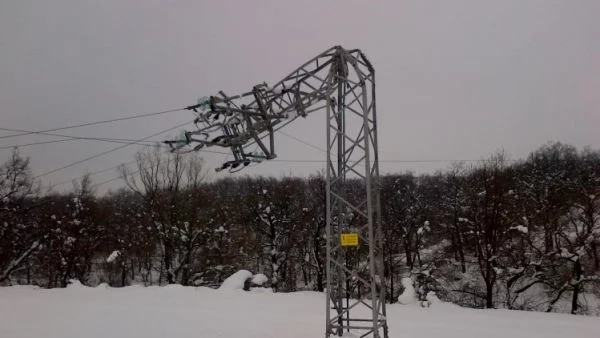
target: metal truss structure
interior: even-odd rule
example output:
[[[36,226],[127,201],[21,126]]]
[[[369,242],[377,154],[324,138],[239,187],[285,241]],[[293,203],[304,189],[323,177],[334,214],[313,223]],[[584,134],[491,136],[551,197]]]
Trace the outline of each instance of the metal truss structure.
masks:
[[[326,175],[327,213],[327,277],[326,336],[388,337],[381,243],[381,221],[374,68],[359,49],[347,50],[337,45],[311,59],[272,87],[265,83],[254,86],[250,92],[230,97],[223,93],[199,100],[198,104],[188,107],[197,113],[196,124],[198,130],[186,132],[181,140],[165,141],[176,152],[196,151],[206,147],[222,147],[231,149],[233,159],[222,164],[216,171],[227,169],[233,173],[253,163],[276,158],[274,132],[299,118],[319,111],[326,111],[327,147]],[[247,148],[256,143],[260,153],[246,152]],[[344,244],[341,238],[345,237],[352,239]]]

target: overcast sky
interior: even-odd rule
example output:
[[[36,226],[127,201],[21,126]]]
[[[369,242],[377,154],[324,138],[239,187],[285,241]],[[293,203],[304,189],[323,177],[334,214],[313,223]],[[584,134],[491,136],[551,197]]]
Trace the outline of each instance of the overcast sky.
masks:
[[[404,1],[293,1],[101,0],[0,0],[0,128],[38,130],[181,107],[196,103],[197,97],[215,94],[220,90],[233,94],[242,92],[263,81],[273,84],[307,60],[333,45],[362,49],[376,68],[381,168],[383,173],[410,170],[421,172],[449,166],[447,162],[400,163],[390,160],[478,160],[501,148],[514,159],[521,158],[548,141],[560,141],[580,147],[587,145],[600,148],[600,0]],[[34,174],[41,174],[119,145],[82,140],[21,148],[22,153],[31,157]],[[139,139],[194,118],[189,112],[177,112],[168,115],[62,131],[69,135]],[[56,183],[132,160],[139,146],[132,146],[43,177],[45,184]],[[262,164],[245,171],[249,174],[306,175],[319,170],[321,163],[280,161]],[[287,128],[285,132],[324,148],[325,116],[314,115]],[[281,160],[322,160],[324,154],[281,134],[276,145]],[[51,137],[33,135],[0,139],[0,147],[56,139]],[[118,176],[113,169],[92,177],[96,183]],[[205,156],[211,170],[223,157]],[[0,150],[0,159],[7,159],[11,150]],[[56,189],[70,189],[70,183]]]

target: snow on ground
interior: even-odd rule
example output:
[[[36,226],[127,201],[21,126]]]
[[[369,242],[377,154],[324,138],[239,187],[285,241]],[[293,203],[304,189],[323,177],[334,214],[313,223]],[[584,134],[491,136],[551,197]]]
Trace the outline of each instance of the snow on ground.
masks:
[[[312,292],[301,292],[284,294],[234,290],[218,290],[177,286],[109,288],[105,285],[95,288],[89,288],[73,282],[68,288],[47,290],[26,286],[0,288],[0,338],[114,338],[119,337],[138,338],[170,337],[179,338],[322,338],[324,331],[325,298],[323,294]],[[391,305],[388,309],[391,338],[538,338],[562,338],[597,337],[600,330],[600,318],[566,315],[500,310],[480,310],[466,309],[445,303],[434,303],[428,309],[415,306]]]

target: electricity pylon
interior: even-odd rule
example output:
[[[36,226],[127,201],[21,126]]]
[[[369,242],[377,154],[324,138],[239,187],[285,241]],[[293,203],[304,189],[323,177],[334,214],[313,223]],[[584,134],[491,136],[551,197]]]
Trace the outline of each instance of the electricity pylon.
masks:
[[[326,174],[327,298],[325,336],[388,337],[385,301],[386,286],[383,271],[378,150],[375,90],[375,74],[372,65],[359,49],[348,50],[336,45],[308,61],[273,86],[269,86],[265,83],[254,86],[250,92],[230,97],[221,91],[217,95],[202,99],[188,109],[196,112],[196,130],[185,132],[182,140],[164,141],[176,152],[194,151],[213,146],[230,148],[234,159],[223,163],[217,170],[239,171],[252,163],[275,158],[275,132],[300,117],[304,118],[318,111],[325,111],[327,149]],[[259,153],[246,152],[247,148],[255,144],[261,149]]]

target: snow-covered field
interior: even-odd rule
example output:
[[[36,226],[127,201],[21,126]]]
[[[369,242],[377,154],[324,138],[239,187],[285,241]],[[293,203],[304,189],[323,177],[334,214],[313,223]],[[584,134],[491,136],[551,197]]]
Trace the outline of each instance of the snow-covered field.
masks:
[[[139,338],[167,337],[180,338],[240,338],[244,337],[251,338],[311,338],[324,337],[324,294],[310,292],[301,292],[286,294],[275,294],[264,291],[218,290],[177,286],[109,288],[104,286],[92,288],[74,284],[67,288],[47,290],[26,286],[0,288],[0,337],[5,338]],[[408,337],[429,338],[492,338],[496,337],[525,338],[556,338],[600,337],[600,318],[567,315],[498,310],[477,310],[460,308],[449,304],[436,303],[429,308],[408,305],[390,305],[389,310],[390,337],[395,338]]]

